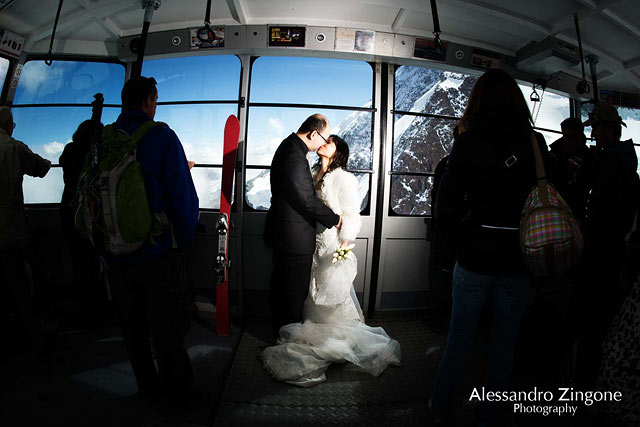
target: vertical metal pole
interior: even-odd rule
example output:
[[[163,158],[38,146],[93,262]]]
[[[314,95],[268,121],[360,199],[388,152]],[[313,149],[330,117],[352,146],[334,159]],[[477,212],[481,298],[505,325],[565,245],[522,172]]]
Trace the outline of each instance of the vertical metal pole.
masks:
[[[375,314],[377,301],[378,287],[380,279],[379,275],[380,271],[383,221],[385,216],[385,210],[386,206],[384,200],[385,181],[387,177],[385,173],[386,157],[386,145],[388,126],[393,126],[388,121],[388,112],[393,106],[389,97],[389,86],[390,82],[389,73],[390,64],[382,63],[380,72],[381,80],[381,94],[379,104],[380,116],[380,157],[377,167],[378,171],[377,194],[376,198],[374,231],[372,264],[367,317],[372,319]]]
[[[133,68],[132,77],[139,77],[141,74],[144,56],[150,24],[155,10],[159,8],[161,4],[161,0],[141,0],[142,7],[145,11],[144,20],[137,58]]]
[[[599,92],[597,84],[597,75],[596,66],[598,62],[598,57],[594,55],[590,55],[586,57],[586,61],[589,63],[591,76],[592,80],[593,95],[594,105],[598,105],[600,101],[599,98]]]

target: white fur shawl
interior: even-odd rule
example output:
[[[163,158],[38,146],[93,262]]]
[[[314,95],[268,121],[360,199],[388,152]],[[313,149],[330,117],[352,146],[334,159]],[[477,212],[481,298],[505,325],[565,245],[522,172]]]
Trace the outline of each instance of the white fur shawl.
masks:
[[[330,208],[337,214],[342,216],[342,227],[338,233],[340,241],[348,240],[354,242],[361,228],[360,211],[361,200],[358,191],[358,182],[355,176],[341,168],[338,168],[326,174],[319,192],[319,196],[325,203]]]

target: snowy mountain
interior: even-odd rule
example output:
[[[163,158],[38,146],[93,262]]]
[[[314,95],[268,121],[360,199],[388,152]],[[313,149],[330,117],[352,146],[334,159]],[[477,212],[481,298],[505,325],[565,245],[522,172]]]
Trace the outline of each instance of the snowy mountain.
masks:
[[[399,69],[396,81],[396,110],[460,117],[463,113],[470,92],[476,78],[472,76],[444,71],[403,67]],[[457,120],[433,118],[396,114],[394,124],[393,170],[397,172],[417,172],[432,173],[440,160],[450,151],[453,140],[453,129],[457,124]],[[395,176],[391,184],[391,205],[394,212],[403,215],[422,215],[430,213],[431,202],[429,196],[433,178],[425,176]]]
[[[270,170],[264,170],[259,171],[253,170],[247,170],[246,183],[245,192],[246,190],[246,199],[248,203],[252,208],[260,210],[267,210],[270,206],[271,193],[270,188]]]

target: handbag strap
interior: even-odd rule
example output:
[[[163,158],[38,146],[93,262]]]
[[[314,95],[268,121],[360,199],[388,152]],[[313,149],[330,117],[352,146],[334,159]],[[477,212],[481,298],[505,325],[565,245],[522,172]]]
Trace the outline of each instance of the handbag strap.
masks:
[[[541,153],[538,144],[537,139],[533,131],[530,136],[531,141],[533,149],[536,166],[537,183],[538,189],[538,194],[541,202],[544,207],[550,204],[549,199],[548,189],[544,166],[542,159]]]

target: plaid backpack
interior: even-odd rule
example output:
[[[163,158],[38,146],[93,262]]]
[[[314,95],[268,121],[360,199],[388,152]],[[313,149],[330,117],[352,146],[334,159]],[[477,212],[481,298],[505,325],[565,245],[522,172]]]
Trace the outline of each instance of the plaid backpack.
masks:
[[[528,196],[521,214],[520,225],[520,244],[525,262],[533,276],[538,277],[558,276],[564,273],[578,261],[583,249],[583,238],[578,224],[570,209],[565,201],[553,186],[547,183],[544,167],[536,138],[532,132],[531,139],[535,158],[538,183],[531,191]]]

